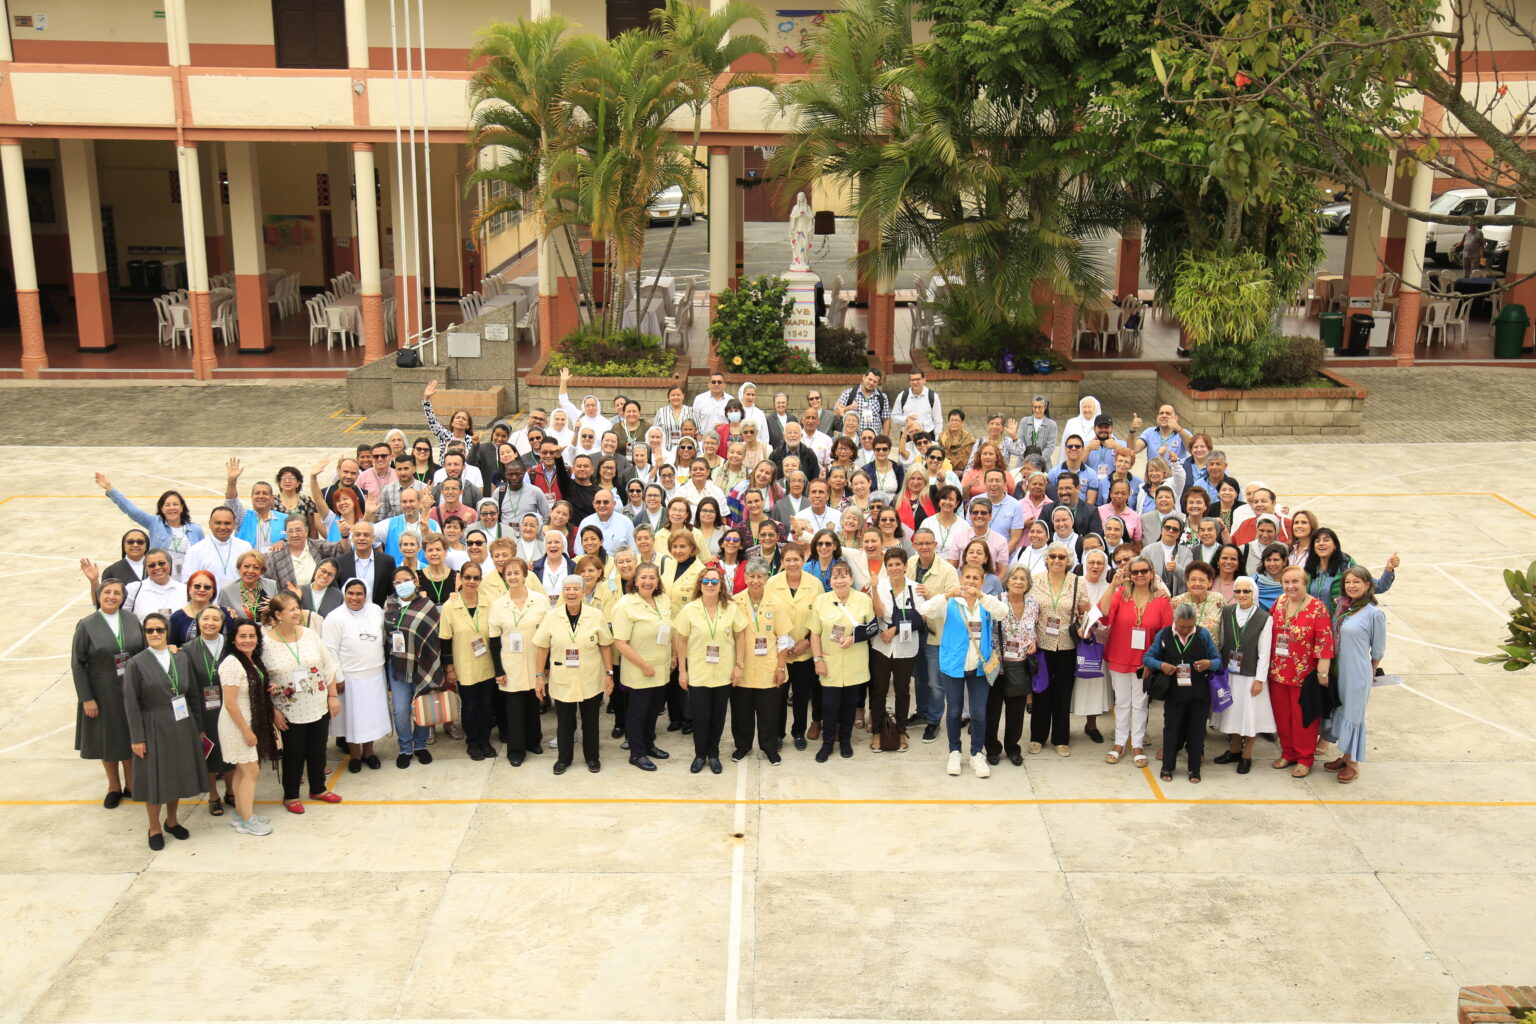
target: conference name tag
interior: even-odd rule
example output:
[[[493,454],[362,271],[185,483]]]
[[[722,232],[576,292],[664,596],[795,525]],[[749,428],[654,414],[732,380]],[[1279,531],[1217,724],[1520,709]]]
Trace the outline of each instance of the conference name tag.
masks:
[[[477,657],[484,656],[487,654],[487,647],[483,639],[476,637],[471,640],[472,653]]]
[[[1191,672],[1191,666],[1187,664],[1181,664],[1176,667],[1176,677],[1177,685],[1184,687],[1192,685]]]
[[[1147,630],[1134,628],[1131,631],[1131,646],[1133,650],[1145,650],[1147,645]]]
[[[760,657],[768,655],[768,639],[764,637],[756,637],[754,640],[754,655]]]
[[[565,667],[570,668],[580,668],[580,654],[579,649],[573,648],[569,648],[565,650]]]
[[[709,664],[716,664],[720,663],[721,657],[721,650],[719,645],[706,645],[705,650],[705,661]]]
[[[179,695],[172,698],[171,705],[176,721],[187,719],[189,716],[189,712],[186,697],[183,695]]]
[[[220,687],[215,685],[203,688],[204,695],[205,709],[210,710],[221,708],[222,704],[222,692]]]
[[[406,649],[404,632],[396,631],[391,633],[391,650],[393,654],[400,655],[404,654]]]
[[[509,653],[516,654],[524,653],[524,639],[521,632],[513,632],[506,635],[506,642]]]

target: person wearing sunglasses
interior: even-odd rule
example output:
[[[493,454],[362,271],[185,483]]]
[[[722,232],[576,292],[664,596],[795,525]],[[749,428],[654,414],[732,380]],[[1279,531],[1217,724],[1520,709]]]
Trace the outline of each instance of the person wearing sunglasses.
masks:
[[[1099,598],[1099,611],[1108,630],[1104,655],[1115,697],[1115,746],[1106,756],[1107,763],[1116,764],[1130,745],[1135,767],[1145,767],[1149,761],[1144,751],[1148,720],[1148,697],[1139,675],[1145,655],[1158,632],[1172,624],[1173,613],[1168,590],[1154,574],[1152,561],[1138,554],[1130,559],[1122,573],[1117,573],[1115,583]]]
[[[1221,657],[1228,667],[1231,704],[1227,709],[1216,713],[1213,726],[1228,737],[1229,749],[1212,760],[1216,764],[1236,763],[1238,774],[1248,774],[1251,769],[1254,743],[1258,735],[1277,731],[1274,714],[1266,689],[1273,642],[1273,619],[1258,603],[1258,585],[1252,576],[1239,576],[1232,585],[1234,604],[1223,608],[1218,634]]]
[[[149,821],[148,846],[157,852],[165,847],[164,830],[181,840],[190,839],[190,832],[178,822],[179,801],[203,796],[210,788],[203,750],[203,701],[193,693],[193,670],[186,651],[172,651],[168,644],[169,621],[158,612],[146,616],[141,625],[146,647],[125,663],[122,681],[123,703],[134,760],[133,773],[139,799],[145,803]],[[166,811],[162,830],[162,805]]]
[[[971,500],[967,513],[967,520],[956,525],[949,537],[945,555],[956,568],[962,566],[964,553],[968,544],[974,539],[982,540],[986,544],[994,566],[1007,566],[1009,559],[1009,538],[990,529],[994,510],[991,501],[983,495]]]
[[[125,595],[123,580],[112,578],[102,580],[93,593],[97,609],[77,622],[71,649],[71,670],[78,701],[75,746],[82,759],[101,761],[109,785],[102,806],[114,810],[133,788],[133,753],[124,702],[123,675],[127,662],[146,648],[140,620],[122,611]]]
[[[213,574],[206,570],[199,570],[190,575],[185,586],[187,600],[185,604],[172,613],[169,620],[170,628],[169,644],[178,647],[183,646],[197,635],[197,620],[203,609],[215,603],[217,584]]]
[[[137,582],[145,576],[144,560],[148,551],[149,539],[148,533],[142,529],[132,528],[124,533],[120,540],[120,559],[110,565],[100,573],[100,580],[117,579],[126,584]]]
[[[678,664],[678,683],[686,695],[693,726],[695,756],[689,770],[697,775],[707,765],[715,775],[723,771],[718,748],[723,734],[731,688],[743,680],[746,638],[735,604],[730,601],[721,567],[712,563],[704,566],[697,579],[697,595],[680,609],[673,622],[673,641]]]
[[[172,578],[172,560],[169,553],[161,549],[152,549],[143,557],[142,564],[145,573],[144,578],[126,581],[126,598],[123,605],[124,610],[134,613],[141,620],[149,613],[158,611],[169,618],[175,608],[180,607],[187,595],[187,587]],[[95,566],[87,560],[82,560],[81,567],[94,591],[96,584]]]

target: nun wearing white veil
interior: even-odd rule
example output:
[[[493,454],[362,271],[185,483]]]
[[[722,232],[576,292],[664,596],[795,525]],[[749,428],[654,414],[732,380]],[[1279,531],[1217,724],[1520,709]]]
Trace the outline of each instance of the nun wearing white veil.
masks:
[[[349,771],[358,772],[364,764],[375,770],[382,765],[372,750],[374,741],[389,734],[391,726],[390,708],[385,671],[385,622],[383,608],[368,601],[363,581],[352,577],[343,586],[343,604],[325,616],[321,629],[321,637],[339,669],[341,680],[334,688],[341,701],[341,711],[332,718],[330,734],[347,739],[351,757]]]
[[[1103,412],[1101,403],[1094,396],[1082,396],[1079,401],[1079,414],[1069,419],[1064,426],[1060,434],[1062,441],[1071,436],[1076,435],[1086,443],[1096,436],[1094,430],[1094,419]]]

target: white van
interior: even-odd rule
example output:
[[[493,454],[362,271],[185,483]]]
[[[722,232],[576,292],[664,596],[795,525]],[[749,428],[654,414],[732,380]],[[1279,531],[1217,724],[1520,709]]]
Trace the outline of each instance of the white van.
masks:
[[[1483,188],[1452,189],[1435,198],[1429,206],[1429,213],[1458,216],[1507,215],[1513,212],[1516,200],[1511,197],[1494,199]],[[1425,255],[1426,261],[1449,266],[1456,258],[1452,251],[1468,228],[1464,224],[1431,222],[1428,224]],[[1512,227],[1490,225],[1483,228],[1487,253],[1491,257],[1500,242],[1509,242]]]

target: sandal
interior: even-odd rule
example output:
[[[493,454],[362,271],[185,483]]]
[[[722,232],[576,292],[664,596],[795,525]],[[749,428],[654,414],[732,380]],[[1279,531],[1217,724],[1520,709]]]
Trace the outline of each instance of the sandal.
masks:
[[[1146,767],[1149,762],[1147,756],[1143,753],[1136,753],[1133,757],[1133,765],[1137,767]]]
[[[1299,762],[1281,757],[1272,762],[1272,768],[1276,770],[1282,770],[1297,765]]]
[[[1188,778],[1189,782],[1193,784],[1199,784],[1201,781],[1201,776],[1199,770],[1189,771]]]
[[[1106,755],[1105,759],[1108,764],[1117,764],[1122,755],[1122,752],[1118,750],[1111,750]]]
[[[231,807],[235,806],[236,801],[231,791],[229,792],[223,797],[223,803]]]
[[[1167,771],[1160,771],[1160,780],[1164,782],[1171,782],[1173,778],[1172,773]]]
[[[215,817],[224,815],[224,806],[217,796],[215,796],[209,800],[208,807],[208,814]]]
[[[1298,764],[1291,773],[1292,778],[1301,779],[1306,777],[1310,774],[1311,766],[1303,765]]]
[[[1351,783],[1357,779],[1359,775],[1358,770],[1352,766],[1346,765],[1337,775],[1338,783],[1345,784]]]

